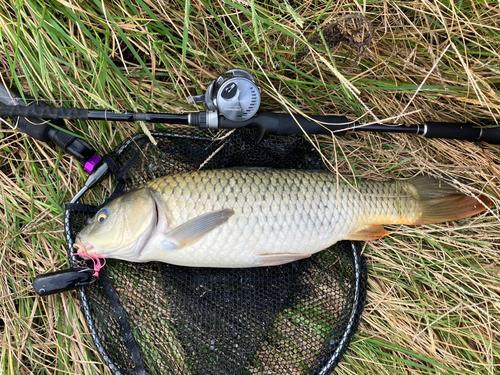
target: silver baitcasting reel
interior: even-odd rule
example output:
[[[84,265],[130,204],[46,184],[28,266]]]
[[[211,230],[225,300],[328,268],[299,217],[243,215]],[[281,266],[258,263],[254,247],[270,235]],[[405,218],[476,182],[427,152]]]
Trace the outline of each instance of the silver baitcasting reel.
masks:
[[[218,127],[218,115],[220,114],[229,120],[239,122],[248,120],[256,114],[260,106],[261,101],[260,88],[256,83],[255,78],[249,73],[241,69],[232,69],[221,75],[218,79],[211,82],[205,94],[188,98],[190,104],[199,103],[205,103],[208,110],[207,117],[207,127],[212,128]]]

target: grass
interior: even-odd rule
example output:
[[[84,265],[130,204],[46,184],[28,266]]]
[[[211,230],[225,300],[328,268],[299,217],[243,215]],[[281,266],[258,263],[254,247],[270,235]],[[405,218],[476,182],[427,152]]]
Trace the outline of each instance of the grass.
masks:
[[[251,72],[262,86],[263,110],[346,115],[352,120],[416,123],[431,121],[495,123],[500,119],[500,10],[497,2],[486,0],[456,1],[286,1],[222,0],[162,1],[140,0],[75,1],[7,0],[0,4],[0,77],[21,90],[54,106],[73,106],[123,110],[183,112],[196,109],[187,104],[187,96],[203,93],[209,82],[228,69],[242,68]],[[369,269],[369,291],[360,328],[336,373],[341,374],[446,374],[471,373],[494,374],[500,372],[500,243],[499,200],[500,148],[496,145],[449,140],[434,140],[408,135],[355,133],[342,137],[313,137],[333,169],[375,179],[406,178],[421,173],[461,179],[460,187],[484,191],[496,204],[490,211],[465,221],[415,228],[394,226],[396,233],[382,240],[364,244]],[[66,204],[82,186],[86,175],[73,159],[2,125],[0,140],[0,328],[2,340],[0,374],[110,374],[97,355],[83,319],[75,292],[38,299],[27,284],[35,275],[67,267],[62,213]],[[306,47],[306,42],[321,26],[346,14],[362,14],[371,20],[375,31],[371,42],[357,62],[345,43],[326,50],[323,42]],[[67,121],[68,129],[83,137],[103,155],[141,129],[141,124]],[[309,51],[303,61],[295,62],[296,50]],[[100,192],[112,190],[112,183],[106,180]],[[102,201],[102,195],[94,194],[92,200]]]

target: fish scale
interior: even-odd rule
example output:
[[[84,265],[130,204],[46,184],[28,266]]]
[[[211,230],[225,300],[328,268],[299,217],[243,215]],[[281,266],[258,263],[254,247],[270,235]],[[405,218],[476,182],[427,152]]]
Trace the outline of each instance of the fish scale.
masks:
[[[90,224],[78,235],[76,243],[89,254],[138,262],[157,261],[188,266],[223,267],[250,267],[282,264],[307,257],[332,245],[339,240],[370,240],[381,238],[389,233],[382,224],[426,224],[461,219],[483,211],[492,202],[483,196],[470,197],[458,192],[454,188],[435,179],[425,177],[404,181],[346,181],[329,172],[319,171],[244,169],[223,169],[198,171],[166,176],[149,182],[142,187],[114,200],[101,210]]]

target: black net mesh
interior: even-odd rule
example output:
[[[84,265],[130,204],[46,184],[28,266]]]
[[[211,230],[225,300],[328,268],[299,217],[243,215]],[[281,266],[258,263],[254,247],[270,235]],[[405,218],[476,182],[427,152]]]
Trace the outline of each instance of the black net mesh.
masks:
[[[100,353],[115,374],[327,374],[336,366],[357,328],[366,295],[366,267],[357,245],[350,242],[342,242],[307,259],[281,266],[243,269],[189,268],[160,263],[140,264],[109,260],[98,281],[80,291],[88,324]],[[309,169],[325,169],[320,158],[310,143],[301,137],[268,136],[259,145],[255,144],[257,133],[245,128],[223,139],[214,140],[199,130],[182,129],[174,133],[153,134],[158,144],[154,146],[143,134],[127,142],[107,158],[119,183],[111,199],[151,179],[170,174],[193,170],[235,167],[259,167]],[[79,204],[67,206],[67,236],[70,250],[75,236],[98,208]]]

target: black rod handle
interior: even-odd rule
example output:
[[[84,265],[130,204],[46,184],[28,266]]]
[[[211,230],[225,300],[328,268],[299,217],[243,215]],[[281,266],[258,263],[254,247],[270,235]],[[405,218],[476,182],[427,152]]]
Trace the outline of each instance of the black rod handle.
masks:
[[[310,116],[310,119],[300,115],[293,115],[286,113],[280,113],[278,116],[278,126],[276,134],[281,134],[285,135],[290,134],[329,134],[333,131],[335,135],[344,135],[351,126],[346,116]]]
[[[315,120],[321,122],[321,124],[300,115],[293,115],[286,113],[278,113],[262,112],[245,121],[233,121],[219,115],[218,124],[218,128],[231,129],[246,127],[259,127],[261,131],[257,142],[260,142],[265,133],[282,135],[305,134],[331,134],[331,131],[335,131],[335,135],[344,135],[350,126],[345,116],[309,116]]]
[[[303,134],[330,134],[333,130],[338,135],[344,135],[350,126],[346,117],[342,116],[309,116],[313,119],[323,123],[321,124],[300,115],[291,115],[287,113],[278,113],[262,112],[245,121],[233,121],[219,115],[219,128],[230,129],[252,126],[261,128],[263,132],[282,135]]]
[[[57,146],[77,159],[84,166],[91,157],[95,156],[95,151],[88,143],[53,126],[54,125],[60,128],[64,128],[63,118],[74,113],[76,111],[63,108],[52,108],[42,101],[36,101],[32,98],[27,96],[23,99],[19,93],[13,88],[8,88],[0,83],[0,103],[5,105],[0,107],[0,116],[8,116],[13,118],[16,123],[19,130],[33,138],[43,142],[53,141]],[[25,99],[31,103],[26,104]],[[55,116],[56,112],[60,115]]]
[[[15,105],[10,105],[0,106],[0,116],[19,117],[17,116],[28,118],[48,120],[60,120],[64,119],[73,120],[88,120],[88,109],[55,107],[51,107],[45,104],[33,104],[29,106]]]
[[[42,108],[50,108],[47,104],[42,101],[37,101],[33,98],[26,95],[23,98],[19,92],[14,87],[10,88],[0,83],[0,103],[5,106],[0,106],[0,112],[11,112],[11,109],[16,108],[16,111],[25,112],[30,104]],[[48,142],[50,138],[48,133],[51,127],[48,123],[47,119],[43,119],[35,117],[28,119],[22,115],[21,116],[10,113],[6,116],[12,117],[17,126],[20,131],[34,138],[43,142]],[[64,123],[61,119],[56,121],[52,121],[52,124],[60,127],[64,127]]]
[[[153,113],[155,112],[142,113],[130,112],[117,112],[105,110],[93,110],[77,108],[50,107],[45,104],[34,104],[29,106],[15,105],[10,105],[0,106],[0,116],[19,117],[32,119],[55,120],[60,120],[64,119],[71,120],[83,120],[126,121],[130,122],[141,121],[157,123],[188,124],[189,115],[185,114]]]

